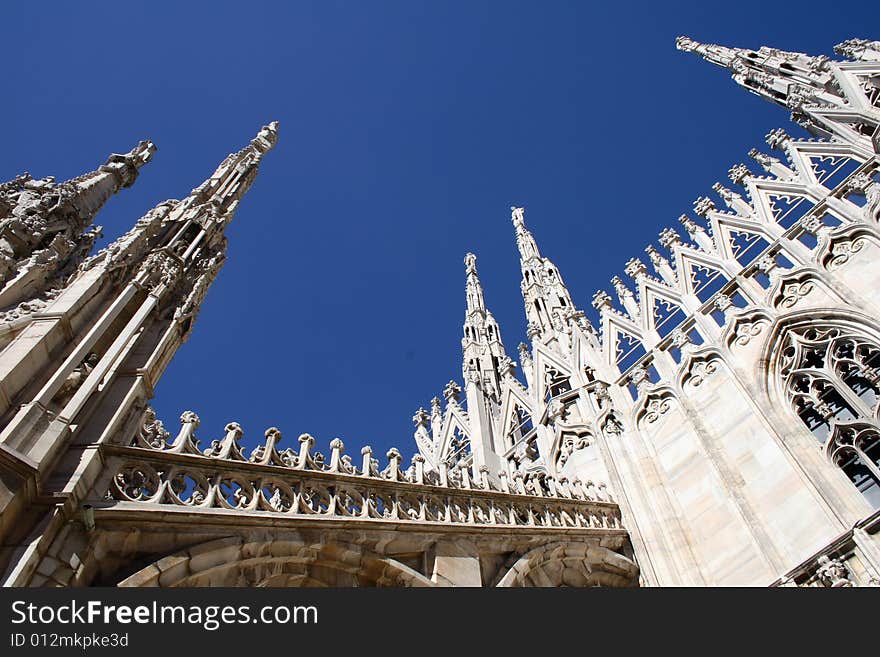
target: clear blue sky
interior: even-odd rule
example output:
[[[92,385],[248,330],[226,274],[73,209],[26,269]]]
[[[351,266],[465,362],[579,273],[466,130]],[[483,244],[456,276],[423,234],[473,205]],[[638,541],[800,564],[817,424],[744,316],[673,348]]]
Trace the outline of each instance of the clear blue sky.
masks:
[[[261,441],[265,428],[278,425],[291,445],[302,431],[314,434],[323,449],[337,435],[350,447],[398,445],[407,456],[414,451],[410,417],[452,378],[460,378],[460,340],[465,300],[462,257],[475,251],[488,304],[498,320],[510,356],[525,335],[517,256],[508,207],[521,204],[543,252],[557,263],[577,303],[592,313],[591,296],[671,223],[718,180],[774,127],[788,125],[787,113],[736,87],[725,72],[674,48],[675,35],[745,47],[766,45],[830,56],[833,45],[849,37],[877,37],[877,2],[851,2],[839,11],[827,2],[739,2],[178,2],[8,3],[4,5],[5,96],[0,108],[0,180],[27,170],[36,176],[74,177],[148,137],[160,148],[133,188],[119,193],[98,217],[108,239],[117,237],[161,199],[183,197],[270,120],[281,121],[280,138],[229,229],[229,259],[209,294],[189,342],[181,348],[158,387],[154,406],[173,432],[181,410],[197,411],[203,444],[221,436],[225,422],[240,421],[249,446]]]

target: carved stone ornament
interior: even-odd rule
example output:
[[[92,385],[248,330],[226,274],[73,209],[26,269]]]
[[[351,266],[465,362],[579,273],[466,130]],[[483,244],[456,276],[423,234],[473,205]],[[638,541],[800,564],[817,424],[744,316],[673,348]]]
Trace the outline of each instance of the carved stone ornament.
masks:
[[[644,405],[643,412],[645,420],[649,424],[654,422],[667,412],[671,406],[671,398],[667,396],[665,397],[651,396]]]
[[[843,266],[857,253],[865,246],[866,241],[864,237],[859,236],[852,238],[844,238],[833,241],[829,246],[829,253],[823,260],[823,264],[829,271],[833,271]]]
[[[784,285],[781,293],[781,297],[775,307],[789,309],[795,306],[799,301],[810,293],[815,287],[813,283],[809,281],[799,282],[795,281]]]
[[[821,555],[818,560],[819,567],[816,573],[817,578],[824,586],[833,588],[853,586],[848,568],[839,558],[832,559],[825,555]]]

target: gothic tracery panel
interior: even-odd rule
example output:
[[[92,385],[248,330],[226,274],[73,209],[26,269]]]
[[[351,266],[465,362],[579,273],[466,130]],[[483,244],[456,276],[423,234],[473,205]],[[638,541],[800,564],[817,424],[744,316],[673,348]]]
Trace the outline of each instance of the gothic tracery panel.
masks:
[[[880,401],[880,349],[877,342],[853,330],[841,327],[814,325],[788,332],[783,338],[779,373],[788,403],[806,427],[822,445],[829,460],[840,468],[874,507],[880,507],[880,425],[877,420]]]

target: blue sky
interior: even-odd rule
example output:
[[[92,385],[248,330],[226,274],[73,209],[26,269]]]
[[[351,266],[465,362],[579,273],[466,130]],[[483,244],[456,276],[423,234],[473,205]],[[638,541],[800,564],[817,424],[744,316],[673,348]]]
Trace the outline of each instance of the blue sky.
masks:
[[[160,200],[185,197],[227,153],[239,149],[269,120],[281,121],[280,138],[229,229],[229,259],[209,294],[189,342],[182,347],[157,388],[154,406],[173,432],[183,409],[199,413],[203,444],[222,435],[225,422],[241,422],[247,445],[257,444],[268,426],[279,426],[290,445],[302,431],[314,434],[322,447],[339,435],[353,451],[362,444],[413,452],[411,415],[461,372],[460,340],[465,301],[462,257],[475,251],[488,305],[498,319],[510,356],[525,336],[517,254],[509,217],[511,204],[523,205],[543,253],[557,263],[578,305],[591,312],[591,295],[651,242],[734,164],[772,128],[788,125],[787,113],[736,87],[725,72],[674,48],[675,35],[748,48],[766,45],[820,55],[849,37],[866,37],[878,14],[876,2],[849,3],[845,11],[830,11],[828,3],[743,1],[710,3],[466,2],[146,2],[8,3],[5,8],[6,92],[0,111],[0,181],[27,170],[36,176],[74,177],[148,137],[160,149],[133,188],[119,193],[98,217],[108,240],[118,236]]]

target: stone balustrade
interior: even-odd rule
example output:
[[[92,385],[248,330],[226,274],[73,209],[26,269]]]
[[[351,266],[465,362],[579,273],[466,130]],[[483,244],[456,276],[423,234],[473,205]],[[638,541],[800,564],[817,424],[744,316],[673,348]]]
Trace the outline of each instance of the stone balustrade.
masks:
[[[272,427],[265,432],[266,441],[246,454],[240,443],[243,432],[238,423],[227,424],[224,436],[201,451],[194,433],[199,421],[193,412],[183,413],[181,430],[172,441],[149,408],[138,434],[121,445],[104,445],[102,449],[114,472],[106,494],[108,500],[302,516],[447,523],[622,530],[619,508],[602,485],[540,475],[522,476],[519,472],[510,482],[506,472],[499,473],[497,485],[483,468],[478,479],[471,476],[468,468],[426,470],[423,456],[416,454],[407,470],[401,469],[401,453],[392,447],[387,454],[387,466],[381,469],[369,446],[361,450],[361,464],[357,467],[345,453],[344,443],[337,438],[330,442],[330,457],[313,450],[315,440],[308,434],[299,436],[299,449],[279,449],[280,431]]]

